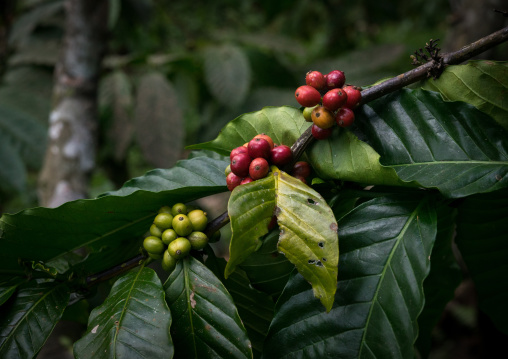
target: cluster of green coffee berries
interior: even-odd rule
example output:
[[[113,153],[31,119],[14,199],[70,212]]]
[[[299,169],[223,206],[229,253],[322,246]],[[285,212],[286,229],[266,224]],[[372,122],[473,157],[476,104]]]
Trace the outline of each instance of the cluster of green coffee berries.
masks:
[[[192,249],[199,250],[204,248],[210,240],[204,232],[207,225],[208,221],[206,212],[186,205],[183,203],[177,203],[172,206],[164,206],[160,208],[149,230],[149,235],[144,238],[143,247],[150,257],[154,259],[161,259],[162,268],[170,273],[175,267],[178,260],[187,256]]]
[[[312,129],[312,134],[315,139],[326,139],[332,134],[332,127],[335,123],[341,127],[348,127],[354,122],[355,118],[353,110],[361,100],[361,93],[360,88],[350,85],[344,86],[346,79],[343,71],[338,70],[334,70],[325,75],[318,71],[311,71],[306,74],[306,85],[298,87],[295,93],[295,97],[298,103],[304,107],[303,114],[306,121],[313,122]]]

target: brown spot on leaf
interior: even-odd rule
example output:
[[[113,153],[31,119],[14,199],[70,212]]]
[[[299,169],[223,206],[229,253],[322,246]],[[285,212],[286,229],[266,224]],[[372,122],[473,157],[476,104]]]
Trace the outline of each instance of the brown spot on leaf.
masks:
[[[338,226],[336,222],[334,222],[330,225],[330,229],[336,233],[338,232]]]
[[[196,302],[194,298],[194,292],[191,292],[190,297],[189,295],[190,304],[191,302],[191,307],[194,309],[196,305]]]

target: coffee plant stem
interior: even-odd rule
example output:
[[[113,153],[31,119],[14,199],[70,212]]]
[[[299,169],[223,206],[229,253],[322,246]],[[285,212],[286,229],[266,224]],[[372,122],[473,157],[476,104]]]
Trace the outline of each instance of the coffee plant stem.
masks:
[[[368,103],[389,93],[401,89],[406,86],[424,79],[430,76],[438,66],[441,72],[446,65],[458,64],[468,60],[477,55],[508,40],[508,26],[500,30],[482,38],[468,45],[457,51],[444,54],[439,56],[439,62],[434,59],[414,69],[387,80],[379,84],[363,90],[360,105]],[[87,286],[91,286],[97,283],[110,279],[135,267],[141,264],[146,258],[142,253],[122,263],[105,271],[90,276],[86,278],[86,282]],[[310,126],[295,142],[291,148],[293,155],[293,163],[297,161],[309,145],[315,140],[311,132]],[[224,226],[229,223],[230,219],[227,210],[219,216],[210,222],[205,229],[205,234],[210,235]]]

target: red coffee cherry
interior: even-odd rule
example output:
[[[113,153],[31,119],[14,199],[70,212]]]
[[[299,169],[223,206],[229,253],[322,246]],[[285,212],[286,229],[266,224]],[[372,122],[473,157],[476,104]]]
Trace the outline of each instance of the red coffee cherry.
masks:
[[[295,97],[297,101],[301,106],[308,107],[312,107],[320,103],[321,99],[321,96],[318,90],[313,87],[308,85],[304,85],[297,88],[295,92]]]
[[[307,184],[307,182],[305,178],[305,177],[298,175],[293,175],[294,178],[298,179],[304,183],[305,184]]]
[[[231,171],[238,176],[242,177],[242,178],[248,175],[249,167],[250,164],[252,159],[251,158],[247,153],[240,153],[233,157],[231,161]]]
[[[241,182],[240,184],[243,185],[254,181],[253,180],[251,177],[245,177]]]
[[[279,145],[271,150],[270,160],[271,164],[278,166],[283,166],[291,162],[293,158],[293,155],[290,147],[285,145]]]
[[[323,74],[321,72],[317,71],[311,71],[306,74],[306,85],[312,86],[313,87],[318,90],[319,90],[323,89],[326,85],[326,81]]]
[[[248,153],[250,157],[254,159],[259,157],[263,158],[268,159],[270,158],[270,154],[272,147],[271,147],[269,142],[265,139],[260,137],[255,137],[249,142],[248,147]]]
[[[242,181],[242,177],[238,176],[232,172],[226,177],[226,182],[228,190],[233,191],[234,188],[240,185]]]
[[[317,126],[324,129],[332,127],[334,124],[334,118],[333,113],[322,106],[318,106],[316,107],[315,107],[311,114],[312,122]]]
[[[252,139],[258,138],[262,138],[266,140],[270,145],[271,149],[273,149],[275,145],[271,137],[263,133],[257,135]]]
[[[230,160],[232,160],[234,156],[241,153],[245,153],[248,154],[248,150],[247,147],[241,146],[240,146],[233,149],[230,154]]]
[[[322,103],[324,107],[330,111],[335,111],[341,107],[346,103],[347,99],[347,94],[343,89],[339,88],[335,88],[328,91],[323,97]]]
[[[338,88],[342,87],[345,83],[346,78],[344,72],[343,72],[339,70],[334,70],[332,71],[326,75],[326,84],[328,89]]]
[[[310,174],[311,172],[311,168],[308,162],[304,161],[299,161],[294,164],[291,173],[292,177],[303,176],[301,177],[306,178],[311,175]]]
[[[350,108],[344,107],[337,112],[335,119],[336,119],[336,123],[341,127],[347,127],[351,125],[354,121],[355,117],[354,113]]]
[[[327,138],[332,134],[333,128],[334,127],[326,128],[328,129],[323,129],[314,124],[313,123],[311,130],[312,136],[318,140],[323,140]]]
[[[342,89],[346,92],[347,96],[347,100],[344,106],[348,108],[353,109],[357,106],[361,99],[361,92],[359,88],[355,86],[348,85]]]
[[[269,165],[266,159],[264,158],[256,158],[250,163],[249,170],[249,176],[254,180],[260,179],[266,177],[269,171]]]

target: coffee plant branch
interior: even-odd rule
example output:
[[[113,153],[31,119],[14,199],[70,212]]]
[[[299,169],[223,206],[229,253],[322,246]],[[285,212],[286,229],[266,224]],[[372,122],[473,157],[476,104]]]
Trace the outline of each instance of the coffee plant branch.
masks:
[[[436,68],[440,74],[444,69],[444,66],[458,64],[468,60],[477,55],[508,40],[508,26],[466,46],[459,50],[441,55],[434,56],[427,62],[411,70],[366,89],[362,90],[362,97],[360,105],[370,102],[387,94],[403,88],[406,86],[436,75]],[[86,278],[86,285],[90,286],[103,281],[110,279],[131,269],[141,264],[147,258],[142,253],[125,262],[107,270],[90,276]],[[311,132],[311,125],[295,142],[291,148],[293,155],[293,162],[299,159],[306,149],[315,140]],[[209,236],[230,222],[227,210],[226,211],[210,222],[209,222],[204,232]],[[427,48],[433,47],[427,44]]]

